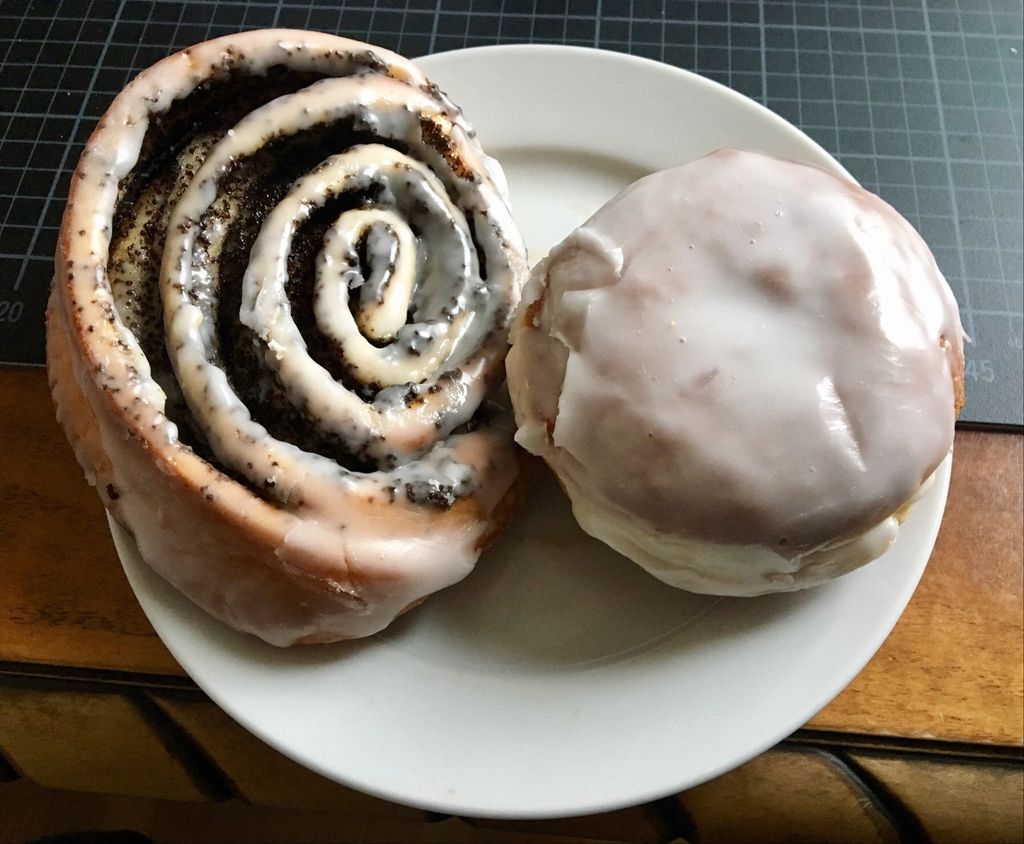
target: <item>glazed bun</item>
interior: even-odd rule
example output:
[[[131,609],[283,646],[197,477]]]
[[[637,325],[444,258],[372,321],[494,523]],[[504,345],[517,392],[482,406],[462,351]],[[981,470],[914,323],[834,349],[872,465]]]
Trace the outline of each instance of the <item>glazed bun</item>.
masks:
[[[231,626],[281,646],[367,636],[384,628],[400,613],[470,573],[483,547],[507,520],[522,490],[510,416],[489,402],[503,382],[508,323],[527,272],[523,245],[510,215],[501,170],[484,152],[461,112],[409,60],[370,45],[319,33],[268,29],[226,36],[175,54],[142,73],[115,99],[89,140],[74,175],[59,240],[55,280],[47,316],[49,374],[59,419],[110,514],[133,535],[143,560],[196,604]]]
[[[745,596],[814,586],[874,560],[895,541],[903,517],[952,447],[954,421],[962,403],[962,332],[955,300],[923,239],[892,207],[852,182],[803,165],[744,151],[723,150],[690,164],[642,178],[611,200],[536,266],[525,291],[506,368],[522,447],[544,458],[565,488],[582,527],[671,585],[697,592]]]

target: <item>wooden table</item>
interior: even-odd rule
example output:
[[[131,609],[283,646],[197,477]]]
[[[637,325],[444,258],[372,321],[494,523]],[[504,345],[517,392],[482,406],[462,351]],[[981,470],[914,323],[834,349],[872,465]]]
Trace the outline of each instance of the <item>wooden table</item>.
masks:
[[[3,550],[0,620],[0,780],[23,778],[48,788],[217,804],[240,837],[263,807],[292,807],[291,829],[321,835],[324,816],[334,817],[335,840],[349,840],[341,830],[370,829],[383,840],[520,841],[608,840],[793,841],[1021,841],[1024,788],[1024,587],[1022,583],[1022,465],[1024,438],[1020,433],[958,432],[948,509],[931,562],[903,618],[872,662],[834,702],[782,745],[711,783],[650,805],[602,816],[540,823],[442,819],[357,794],[297,767],[236,726],[195,688],[155,635],[130,591],[115,555],[98,498],[86,484],[54,419],[43,370],[0,368],[0,424],[5,446],[0,462],[0,533]],[[177,835],[188,839],[188,823],[212,823],[209,805],[192,813],[176,810]],[[269,837],[272,823],[256,819],[256,828]]]

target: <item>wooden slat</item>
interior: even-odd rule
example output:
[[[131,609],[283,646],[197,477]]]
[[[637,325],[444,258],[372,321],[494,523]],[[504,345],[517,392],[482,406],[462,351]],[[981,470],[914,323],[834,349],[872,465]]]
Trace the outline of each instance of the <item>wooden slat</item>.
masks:
[[[899,840],[898,830],[870,799],[870,795],[851,779],[830,754],[815,750],[777,750],[760,755],[750,762],[706,784],[683,793],[678,799],[692,820],[698,840],[703,844],[814,844],[827,841],[833,844],[896,844]]]
[[[975,844],[979,842],[1024,842],[1024,768],[1019,764],[1003,764],[945,761],[879,755],[851,754],[853,761],[871,774],[913,814],[933,844]]]
[[[338,812],[354,817],[370,816],[407,820],[425,820],[426,813],[380,800],[346,788],[322,777],[291,761],[250,734],[208,700],[197,700],[165,692],[149,694],[155,703],[191,736],[228,778],[239,795],[255,805]]]
[[[4,589],[0,591],[0,659],[5,660],[158,673],[181,674],[180,668],[157,638],[128,586],[117,558],[97,494],[87,484],[57,423],[43,370],[0,368],[0,429],[5,447],[0,451],[0,536],[3,542]]]
[[[125,799],[103,798],[117,811],[103,818],[121,828],[143,816],[142,831],[172,811],[166,799],[228,804],[224,810],[173,809],[187,819],[177,831],[212,824],[203,840],[223,840],[212,829],[255,828],[264,823],[284,840],[561,841],[639,841],[698,840],[706,844],[834,841],[867,844],[929,839],[937,844],[983,841],[1019,841],[1024,833],[1024,762],[837,747],[809,747],[787,742],[706,784],[658,804],[587,817],[542,821],[475,820],[432,822],[427,814],[362,795],[323,779],[290,762],[242,730],[208,700],[194,692],[162,690],[144,693],[77,682],[5,679],[0,684],[0,750],[25,780],[54,789],[153,798],[145,811]],[[80,798],[58,798],[74,808],[78,819],[91,817]],[[0,816],[6,819],[5,790],[0,783]],[[48,835],[66,829],[44,823]]]
[[[648,842],[669,840],[674,832],[653,808],[641,806],[619,811],[565,819],[519,821],[495,819],[463,819],[469,824],[482,830],[515,832],[531,836],[550,836],[574,840],[596,840],[612,842]]]
[[[949,508],[933,559],[912,603],[882,651],[854,683],[809,726],[830,730],[1024,746],[1022,647],[1022,613],[1024,609],[1021,528],[1022,435],[959,432]],[[154,635],[132,595],[113,552],[97,497],[84,481],[54,420],[42,370],[0,368],[0,426],[6,447],[0,455],[0,531],[5,547],[5,588],[0,591],[0,660],[175,675],[182,672]]]
[[[1013,745],[1024,745],[1024,611],[1022,605],[1024,570],[1022,540],[1022,461],[1024,457],[1024,436],[961,431],[957,438],[950,496],[935,551],[911,604],[880,651],[857,679],[808,726],[831,730]]]
[[[339,811],[305,812],[247,805],[238,800],[204,804],[44,790],[26,780],[0,785],[0,841],[28,842],[48,836],[88,834],[59,840],[69,842],[138,842],[140,834],[155,842],[203,842],[207,844],[236,844],[243,841],[264,844],[486,844],[590,844],[590,840],[480,829],[454,818],[428,824],[418,821],[351,816]]]
[[[17,687],[7,684],[0,685],[0,750],[22,776],[43,787],[180,800],[205,801],[210,796],[190,773],[187,764],[169,749],[159,731],[126,695],[116,692],[95,692]]]

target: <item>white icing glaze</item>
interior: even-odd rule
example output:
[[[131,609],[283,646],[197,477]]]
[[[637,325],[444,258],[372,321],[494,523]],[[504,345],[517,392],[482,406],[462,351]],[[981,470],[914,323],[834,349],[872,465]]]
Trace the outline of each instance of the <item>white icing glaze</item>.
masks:
[[[536,267],[524,292],[523,316],[513,328],[513,346],[507,364],[520,444],[545,458],[564,483],[582,526],[668,582],[696,591],[746,595],[808,586],[861,565],[883,552],[897,535],[896,511],[913,497],[951,448],[956,408],[954,377],[962,369],[962,334],[956,304],[926,245],[908,223],[877,197],[814,168],[729,149],[691,164],[641,179],[608,203]]]
[[[467,433],[450,433],[470,419],[501,376],[507,317],[517,302],[525,265],[524,251],[508,210],[503,183],[491,180],[498,166],[482,153],[462,115],[413,65],[393,53],[329,35],[281,30],[249,32],[208,42],[168,58],[136,78],[115,100],[86,146],[68,199],[48,320],[48,356],[57,410],[81,461],[115,517],[133,533],[145,561],[196,602],[228,623],[279,645],[365,636],[384,628],[399,612],[470,572],[518,471],[514,450],[500,417]],[[345,118],[383,140],[403,143],[404,154],[373,143],[340,151],[294,185],[265,221],[246,271],[240,320],[254,329],[264,359],[287,396],[301,401],[312,422],[379,461],[379,471],[353,472],[326,456],[274,438],[253,418],[225,370],[218,341],[219,260],[231,223],[246,211],[237,198],[217,190],[237,162],[272,138],[293,135]],[[341,347],[361,349],[382,384],[416,397],[409,407],[386,389],[368,403],[329,376],[307,353],[304,340],[288,320],[284,257],[297,223],[339,182],[383,183],[386,205],[336,219],[318,263],[318,287],[336,302],[322,306],[316,319],[334,328],[361,265],[349,261],[345,283],[331,273],[343,240],[384,224],[392,234],[367,240],[368,290],[356,303],[359,337],[349,336]],[[117,254],[108,256],[120,188],[135,168],[152,118],[173,109],[201,83],[235,74],[261,76],[279,66],[332,76],[284,94],[246,115],[222,137],[199,133],[179,154],[165,212],[145,212],[122,227]],[[147,330],[137,288],[157,281],[146,277],[142,231],[163,221],[167,214],[160,293],[167,349],[175,373],[153,371],[135,330]],[[183,401],[219,462],[250,486],[230,478],[181,443],[167,403]],[[410,309],[427,326],[429,355],[402,354]],[[408,225],[411,198],[427,203],[415,241]],[[379,350],[362,337],[393,343]],[[477,265],[478,250],[486,262],[486,279]]]

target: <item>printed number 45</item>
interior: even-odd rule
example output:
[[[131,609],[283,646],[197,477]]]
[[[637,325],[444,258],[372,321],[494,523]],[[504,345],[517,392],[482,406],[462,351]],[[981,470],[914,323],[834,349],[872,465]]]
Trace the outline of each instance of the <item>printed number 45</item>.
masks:
[[[991,383],[997,379],[991,359],[970,359],[966,361],[965,369],[965,373],[967,377],[975,381],[983,381]]]

